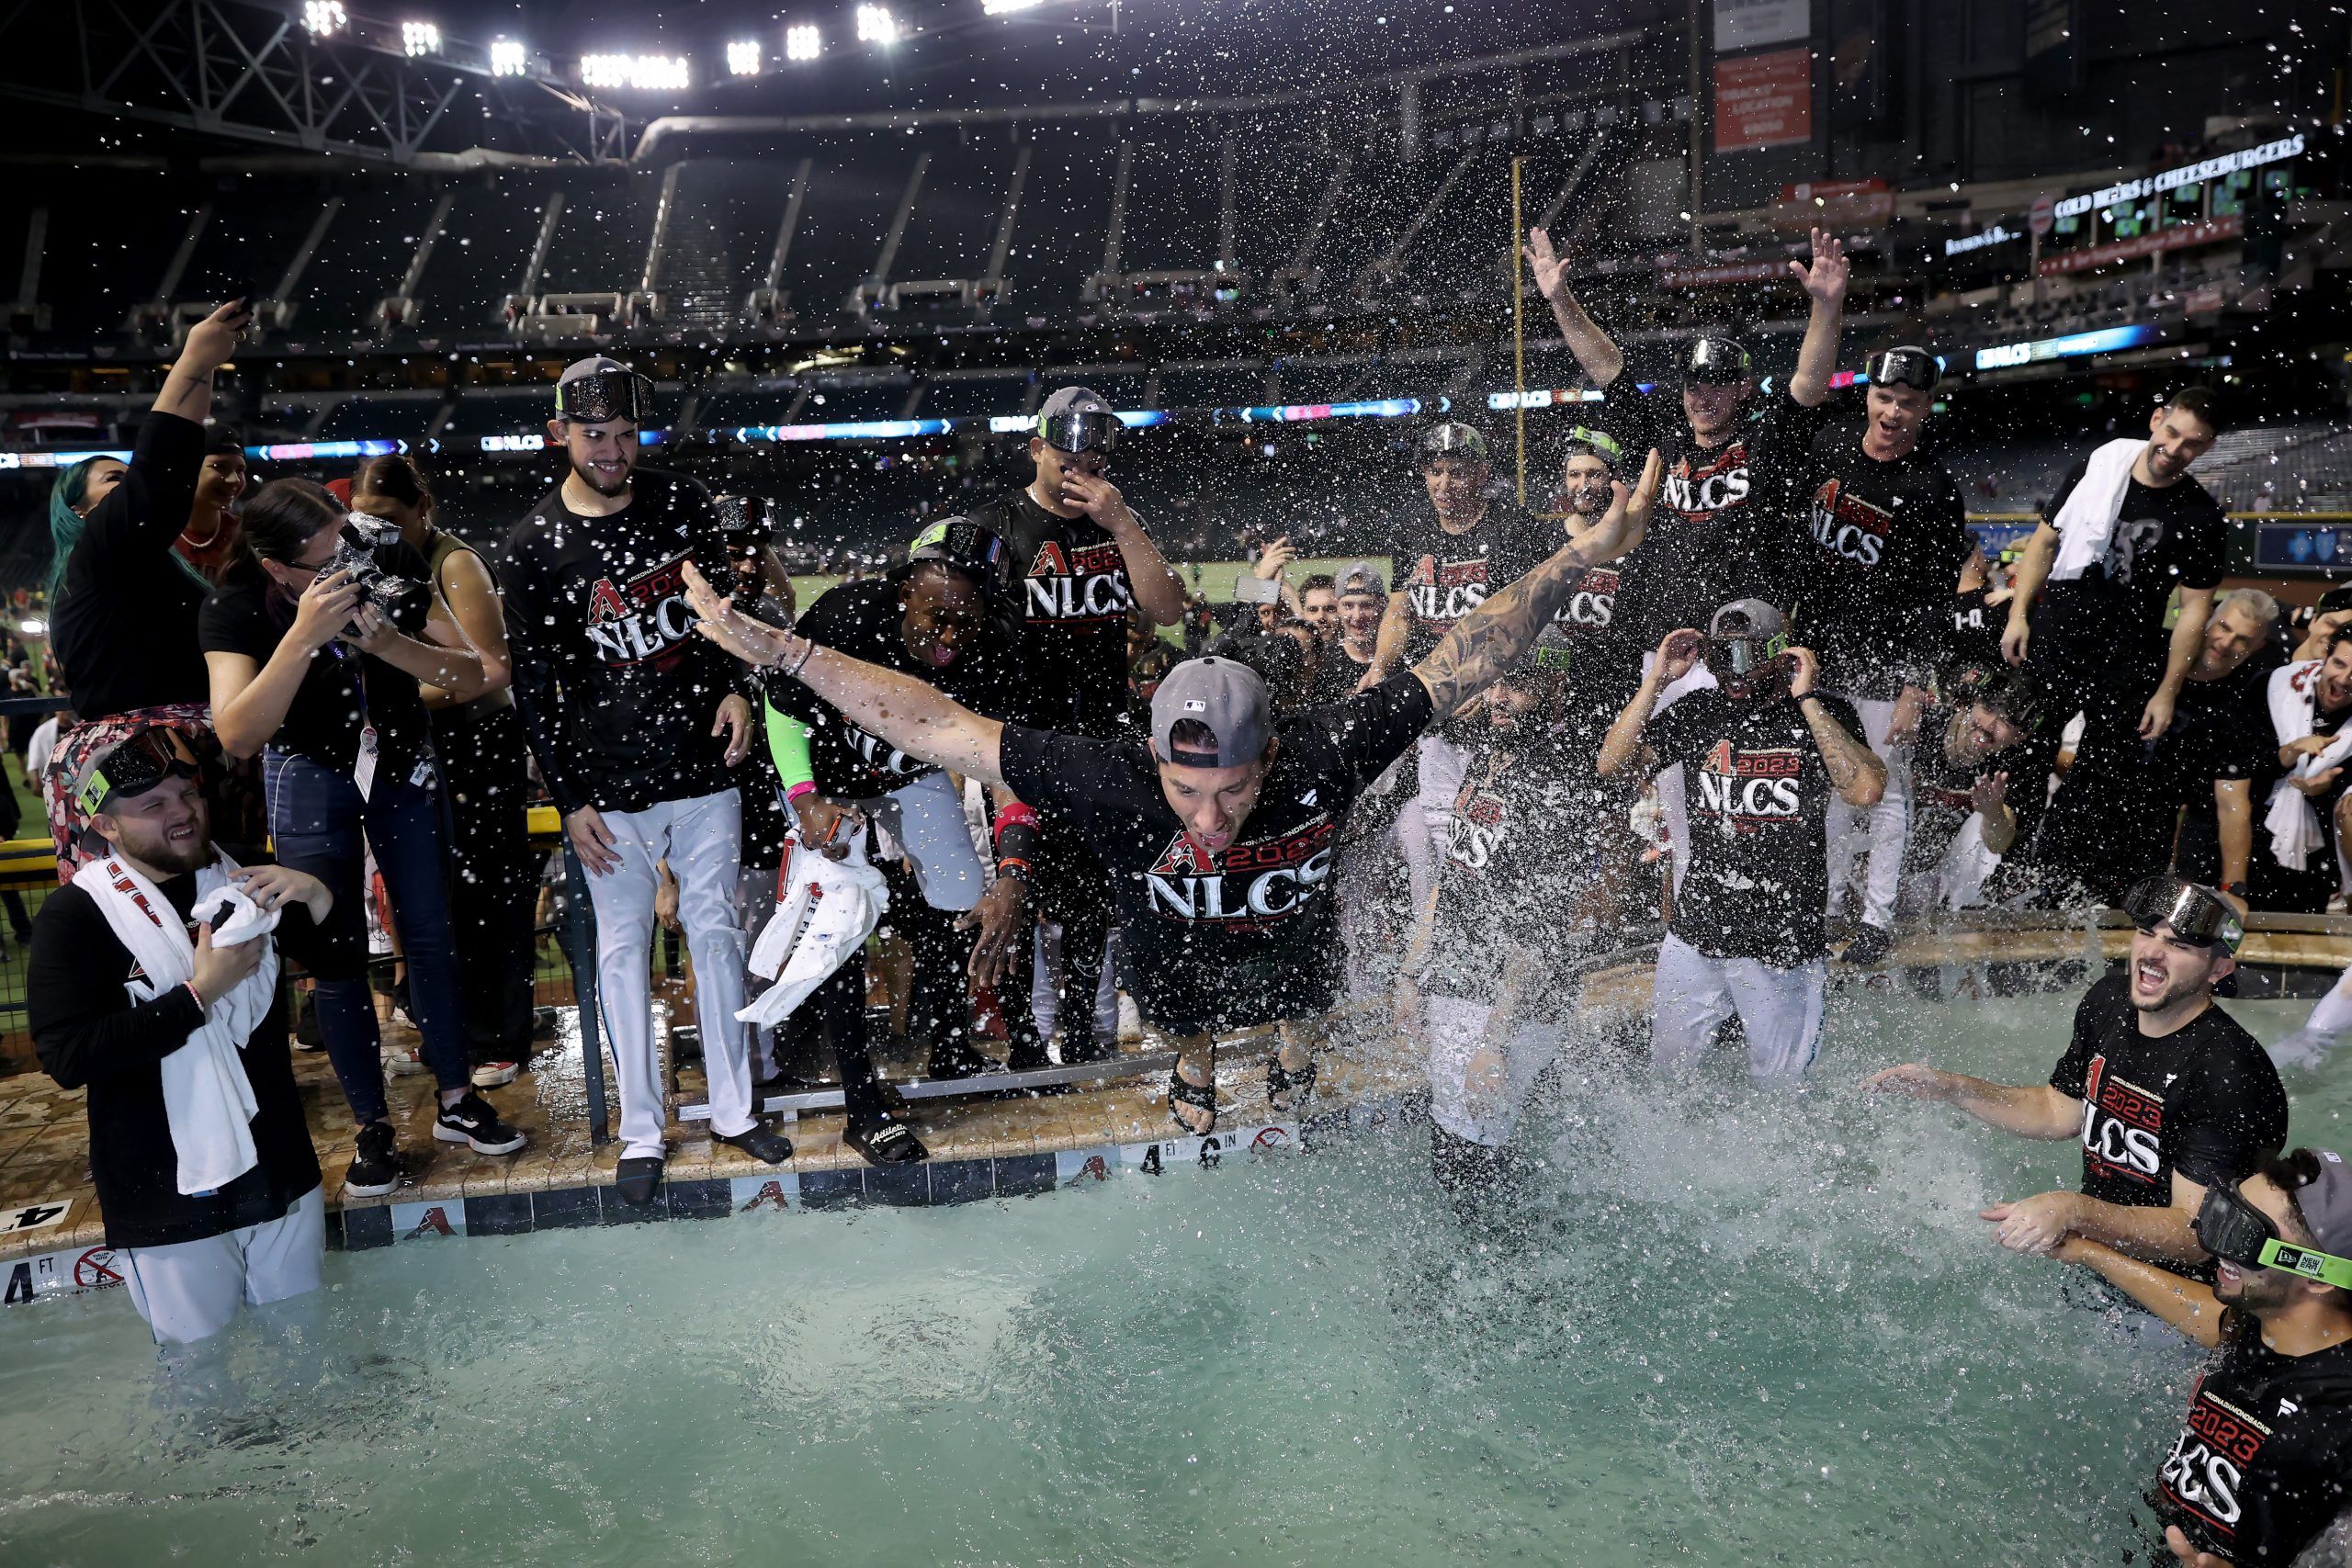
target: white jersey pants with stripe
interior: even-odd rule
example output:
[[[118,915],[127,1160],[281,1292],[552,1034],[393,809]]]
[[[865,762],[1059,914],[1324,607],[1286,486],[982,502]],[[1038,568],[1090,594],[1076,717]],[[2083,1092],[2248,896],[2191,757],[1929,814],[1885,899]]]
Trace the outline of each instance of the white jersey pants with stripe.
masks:
[[[1794,968],[1779,968],[1750,958],[1709,957],[1670,933],[1663,940],[1655,967],[1652,1047],[1654,1066],[1664,1076],[1687,1076],[1696,1069],[1718,1026],[1736,1013],[1745,1028],[1753,1077],[1758,1082],[1799,1079],[1815,1059],[1823,1010],[1826,963],[1819,959]]]
[[[1827,808],[1829,914],[1844,912],[1856,859],[1866,852],[1868,859],[1860,919],[1872,926],[1890,931],[1894,922],[1910,815],[1911,776],[1908,742],[1890,746],[1887,737],[1896,705],[1895,701],[1849,697],[1863,724],[1865,740],[1886,766],[1886,782],[1880,802],[1867,808],[1854,807],[1832,794]]]
[[[1485,1036],[1492,1009],[1481,1003],[1430,993],[1423,998],[1429,1052],[1428,1069],[1433,1119],[1446,1133],[1486,1147],[1501,1147],[1509,1143],[1535,1082],[1561,1048],[1562,1035],[1556,1028],[1523,1022],[1499,1048],[1490,1045]]]
[[[595,922],[599,1021],[616,1064],[624,1157],[662,1156],[667,1111],[660,1057],[652,1036],[650,966],[659,863],[666,859],[679,886],[679,916],[694,966],[697,1013],[714,1133],[734,1136],[753,1127],[749,1042],[751,1029],[734,1017],[744,1004],[746,950],[735,900],[740,857],[740,795],[732,790],[655,805],[639,812],[602,812],[619,865],[604,874],[586,874]]]
[[[988,882],[964,816],[963,804],[945,772],[933,770],[882,797],[854,803],[874,818],[885,836],[886,856],[893,850],[906,859],[927,905],[935,909],[963,912],[977,907]]]
[[[1683,764],[1676,763],[1659,772],[1654,784],[1661,818],[1667,828],[1673,867],[1673,888],[1678,894],[1690,863],[1690,841]],[[1713,689],[1718,684],[1702,660],[1661,692],[1652,711],[1653,717],[1694,691]],[[1645,678],[1657,663],[1656,649],[1644,653],[1642,666]]]
[[[209,1337],[229,1325],[242,1304],[257,1305],[290,1298],[319,1289],[324,1247],[323,1188],[312,1188],[276,1220],[191,1242],[121,1249],[123,1274],[132,1303],[159,1343],[188,1343]]]

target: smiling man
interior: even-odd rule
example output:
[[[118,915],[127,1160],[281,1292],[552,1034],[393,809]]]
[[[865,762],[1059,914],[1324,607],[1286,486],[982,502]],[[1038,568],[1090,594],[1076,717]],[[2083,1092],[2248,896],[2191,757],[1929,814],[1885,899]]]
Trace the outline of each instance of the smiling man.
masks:
[[[1283,1049],[1268,1071],[1269,1100],[1279,1112],[1293,1110],[1311,1089],[1314,1068],[1306,1037],[1288,1026],[1318,1019],[1337,1000],[1340,962],[1329,882],[1340,828],[1351,804],[1430,724],[1488,686],[1528,651],[1594,561],[1611,558],[1643,522],[1659,469],[1655,457],[1641,483],[1602,525],[1479,604],[1418,664],[1340,704],[1307,709],[1277,723],[1263,680],[1239,662],[1213,657],[1179,663],[1153,694],[1148,741],[1125,744],[995,721],[961,706],[923,681],[827,649],[737,614],[688,569],[704,633],[746,660],[801,682],[851,724],[933,764],[1012,789],[1069,819],[1112,875],[1126,985],[1148,1027],[1174,1042],[1180,1059],[1170,1084],[1171,1116],[1189,1132],[1205,1134],[1216,1127],[1215,1049],[1217,1034],[1271,1022],[1286,1025]]]
[[[2002,1245],[2021,1252],[2048,1254],[2075,1235],[2157,1261],[2200,1264],[2206,1254],[2189,1227],[2210,1186],[2241,1180],[2284,1143],[2289,1109],[2277,1070],[2256,1039],[2214,1004],[2211,988],[2233,970],[2242,929],[2235,912],[2211,889],[2166,876],[2134,886],[2124,906],[2136,926],[2127,975],[2098,981],[2078,1007],[2070,1047],[2043,1085],[2012,1087],[1909,1062],[1867,1078],[1868,1088],[1951,1103],[1994,1126],[2024,1137],[2054,1140],[2079,1137],[2083,1146],[2082,1190],[2048,1192],[1984,1210]]]

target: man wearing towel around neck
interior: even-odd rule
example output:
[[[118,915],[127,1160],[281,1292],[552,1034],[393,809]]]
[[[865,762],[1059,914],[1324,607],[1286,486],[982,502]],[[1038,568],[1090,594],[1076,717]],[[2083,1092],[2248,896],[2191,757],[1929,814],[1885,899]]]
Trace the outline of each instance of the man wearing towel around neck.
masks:
[[[115,1268],[159,1343],[198,1341],[224,1329],[239,1310],[316,1290],[324,1244],[322,1182],[291,1069],[278,947],[320,976],[358,972],[365,954],[341,950],[320,934],[333,897],[319,879],[281,865],[241,866],[211,843],[196,758],[181,737],[166,728],[94,725],[68,739],[62,774],[90,817],[90,859],[38,911],[28,982],[30,1027],[42,1066],[62,1088],[86,1088],[90,1165]]]
[[[2109,441],[2070,469],[2018,562],[2002,652],[2011,664],[2029,664],[2041,675],[2060,721],[2079,711],[2086,720],[2075,761],[2021,863],[2032,866],[2041,896],[2064,899],[2072,882],[2112,904],[2133,873],[2105,852],[2143,770],[2143,750],[2169,728],[2177,698],[2201,646],[2204,627],[2227,564],[2226,528],[2221,507],[2188,470],[2213,445],[2221,427],[2210,390],[2192,387],[2177,392],[2151,414],[2149,437]],[[2164,619],[2174,588],[2181,593],[2179,614],[2165,641]]]

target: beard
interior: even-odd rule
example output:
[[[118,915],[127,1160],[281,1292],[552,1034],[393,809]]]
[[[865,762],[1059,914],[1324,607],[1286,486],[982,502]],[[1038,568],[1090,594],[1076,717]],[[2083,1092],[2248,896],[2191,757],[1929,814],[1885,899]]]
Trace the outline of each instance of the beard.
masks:
[[[588,488],[600,496],[614,497],[627,493],[630,487],[634,469],[625,470],[617,481],[608,484],[600,481],[593,468],[576,463],[572,465],[572,472]]]
[[[2145,1013],[2162,1012],[2203,991],[2208,982],[2202,977],[2191,978],[2169,975],[2163,989],[2154,999],[2143,999],[2135,989],[2132,994],[2132,1004],[2140,1011]]]

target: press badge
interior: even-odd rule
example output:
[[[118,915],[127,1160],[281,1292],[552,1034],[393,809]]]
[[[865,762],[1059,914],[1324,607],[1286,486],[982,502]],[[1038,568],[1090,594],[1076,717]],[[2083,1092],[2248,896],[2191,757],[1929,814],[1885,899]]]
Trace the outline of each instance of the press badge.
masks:
[[[364,801],[371,798],[373,784],[379,761],[379,742],[376,729],[371,723],[364,725],[360,730],[353,776],[356,784]]]

